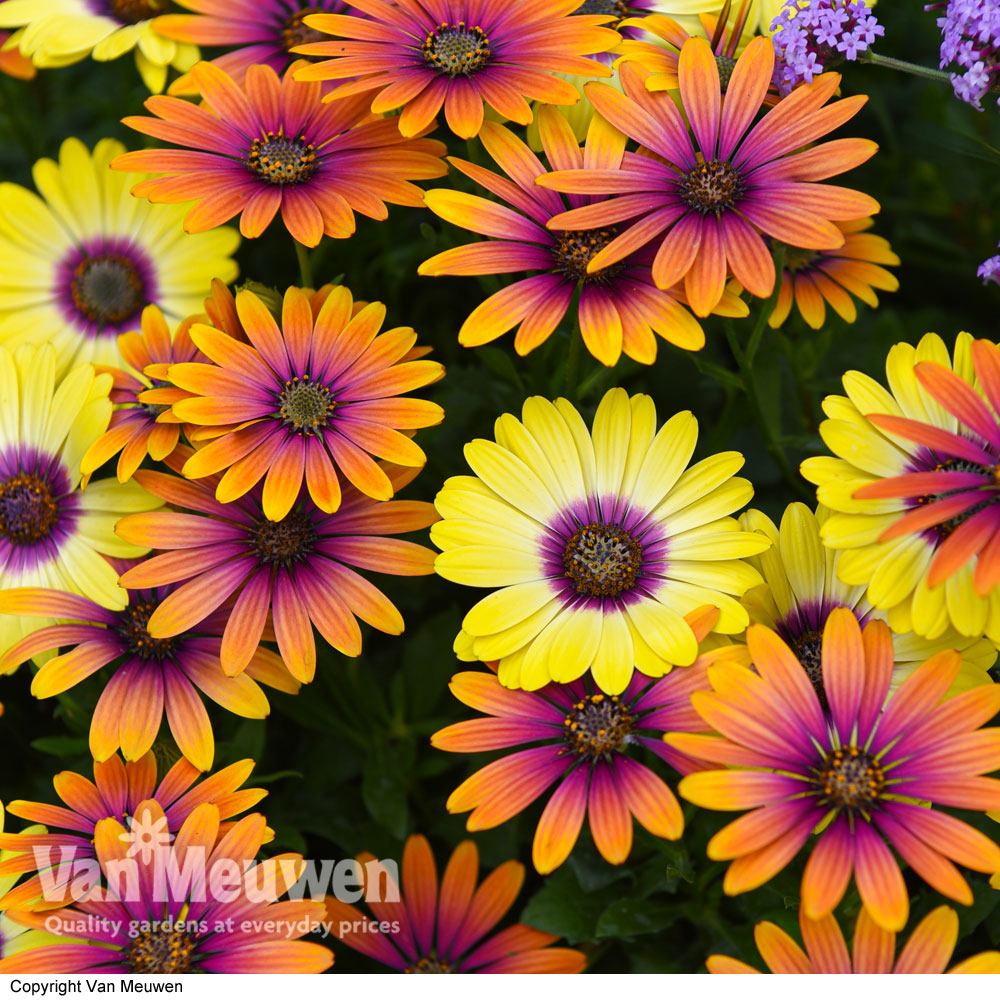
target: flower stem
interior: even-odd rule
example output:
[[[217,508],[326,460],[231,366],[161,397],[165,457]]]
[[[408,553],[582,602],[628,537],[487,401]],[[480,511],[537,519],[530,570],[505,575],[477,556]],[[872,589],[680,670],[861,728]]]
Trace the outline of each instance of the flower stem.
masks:
[[[308,249],[296,240],[293,240],[300,274],[300,280],[303,287],[314,288],[312,268]]]
[[[858,61],[882,66],[923,78],[941,82],[950,82],[950,75],[945,71],[939,70],[891,57],[880,55],[869,50],[859,54]]]
[[[563,395],[572,399],[571,395],[577,383],[582,343],[582,334],[576,329],[571,334],[563,381]]]
[[[774,309],[780,292],[784,252],[780,249],[776,254],[776,282],[771,296],[762,306],[746,348],[742,348],[731,321],[727,320],[725,324],[725,333],[733,356],[736,361],[752,416],[768,453],[783,477],[796,494],[810,502],[814,499],[789,462],[780,441],[780,428],[769,421],[764,409],[752,364],[768,320]]]

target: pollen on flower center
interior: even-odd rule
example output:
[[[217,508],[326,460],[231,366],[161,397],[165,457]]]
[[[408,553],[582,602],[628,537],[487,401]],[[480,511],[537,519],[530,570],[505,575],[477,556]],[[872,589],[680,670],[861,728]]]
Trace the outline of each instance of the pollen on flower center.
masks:
[[[715,60],[718,70],[720,78],[721,91],[725,93],[736,65],[736,60],[730,57],[723,55],[716,55]]]
[[[51,533],[59,514],[58,501],[53,497],[48,483],[36,476],[21,473],[0,483],[0,535],[13,545],[30,545],[48,537]]]
[[[280,521],[257,521],[251,533],[253,551],[263,565],[280,565],[287,568],[298,562],[304,561],[313,550],[317,538],[315,530],[309,518],[303,512],[293,511]]]
[[[555,261],[555,270],[573,280],[588,283],[600,283],[608,280],[621,270],[620,264],[613,264],[593,274],[588,274],[587,267],[592,258],[609,244],[617,235],[617,229],[613,227],[603,229],[586,231],[566,231],[560,234],[558,244],[551,250]]]
[[[572,13],[576,15],[610,15],[624,18],[628,13],[628,6],[625,0],[584,0]]]
[[[187,931],[155,929],[139,933],[132,942],[125,954],[126,963],[134,973],[145,974],[177,974],[191,971],[195,946],[195,940]]]
[[[855,811],[868,811],[885,789],[885,777],[882,767],[873,756],[853,745],[834,751],[817,770],[817,783],[826,801],[837,808]]]
[[[320,7],[308,7],[298,10],[286,19],[282,32],[282,44],[287,52],[298,46],[328,40],[327,36],[303,23],[305,18],[311,15],[321,13]]]
[[[618,697],[598,693],[576,703],[564,720],[565,736],[572,750],[581,755],[595,758],[609,754],[619,749],[626,741],[631,731],[634,719]]]
[[[123,23],[132,24],[147,20],[167,12],[171,5],[167,0],[109,0],[110,15]]]
[[[277,133],[266,131],[264,138],[254,138],[245,162],[252,172],[267,183],[278,185],[295,185],[309,180],[316,170],[316,157],[314,145],[307,142],[305,135],[300,133],[296,138],[285,136],[280,128]]]
[[[477,26],[468,26],[463,22],[453,25],[443,22],[428,35],[422,46],[422,52],[427,63],[453,78],[459,75],[470,75],[485,67],[491,56],[488,36]]]
[[[139,312],[144,302],[144,285],[138,270],[126,257],[118,254],[106,254],[97,256],[86,256],[74,269],[70,285],[71,296],[77,309],[88,319],[102,325],[120,323]]]
[[[804,633],[791,641],[790,645],[792,650],[805,670],[813,686],[818,689],[822,689],[822,636],[820,632],[813,630]]]
[[[286,380],[285,387],[278,396],[280,419],[296,432],[309,436],[314,434],[317,428],[325,427],[336,407],[336,403],[329,388],[318,383],[312,382],[309,375],[305,374],[301,378],[297,376],[291,380]]]
[[[406,969],[406,973],[421,974],[449,974],[453,971],[450,965],[446,962],[432,954],[431,956],[427,956],[420,958],[417,962]]]
[[[734,207],[743,193],[745,186],[739,171],[727,161],[712,160],[700,164],[682,177],[679,182],[679,196],[690,207],[704,215],[713,214],[717,216]]]
[[[161,662],[170,658],[174,650],[174,638],[156,639],[150,636],[147,626],[148,620],[157,607],[153,601],[143,601],[130,606],[120,613],[120,624],[116,630],[125,638],[129,651],[144,661],[155,660]]]
[[[566,575],[572,580],[578,593],[592,597],[617,597],[635,587],[642,564],[642,548],[639,542],[620,526],[593,522],[577,529],[566,544],[563,561]]]

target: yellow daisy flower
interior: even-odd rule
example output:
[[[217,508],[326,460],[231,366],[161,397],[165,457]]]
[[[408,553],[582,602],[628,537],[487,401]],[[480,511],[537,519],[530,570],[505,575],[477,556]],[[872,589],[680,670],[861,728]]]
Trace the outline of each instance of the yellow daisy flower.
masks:
[[[80,462],[87,449],[105,430],[111,417],[111,373],[96,374],[92,364],[79,365],[60,381],[56,375],[56,354],[51,345],[21,345],[13,354],[0,346],[0,590],[15,587],[43,587],[83,594],[104,606],[120,610],[126,606],[127,594],[117,583],[119,573],[105,557],[137,558],[149,550],[124,541],[113,532],[116,521],[126,513],[153,510],[162,503],[135,483],[120,484],[113,478],[90,483],[85,491],[80,489]],[[40,627],[38,620],[0,613],[0,652]]]
[[[940,639],[952,625],[962,635],[1000,641],[1000,486],[997,475],[1000,455],[1000,350],[994,342],[959,333],[952,357],[941,338],[931,332],[916,347],[900,342],[889,351],[886,363],[888,390],[868,376],[852,370],[842,378],[847,396],[828,396],[822,405],[828,418],[819,427],[823,440],[836,457],[813,457],[802,463],[802,475],[818,487],[817,500],[834,511],[820,529],[824,545],[841,551],[836,572],[843,583],[867,587],[867,600],[885,612],[893,632],[913,631],[929,639]]]
[[[796,502],[786,507],[779,527],[758,509],[745,512],[739,519],[744,530],[760,532],[772,542],[770,549],[748,560],[761,574],[765,583],[748,591],[742,599],[752,622],[774,629],[795,653],[818,691],[822,686],[820,654],[823,630],[831,611],[839,607],[851,609],[863,627],[870,619],[886,619],[885,612],[874,608],[866,596],[864,584],[847,585],[837,577],[837,566],[844,553],[822,546],[821,527],[831,515],[821,504],[815,513],[804,504]],[[946,649],[957,649],[962,655],[962,666],[948,694],[953,695],[976,686],[992,683],[988,671],[996,659],[996,648],[985,638],[963,636],[950,627],[934,641],[911,632],[892,635],[894,666],[891,686],[893,690],[926,660]]]
[[[496,588],[466,614],[455,648],[460,659],[498,660],[499,679],[505,687],[537,690],[550,681],[567,683],[591,670],[595,683],[607,694],[623,693],[635,669],[654,678],[695,662],[699,640],[683,616],[707,604],[720,609],[716,632],[740,633],[750,621],[738,598],[762,581],[759,572],[741,559],[762,552],[771,542],[760,533],[743,531],[730,515],[752,499],[751,483],[733,475],[745,462],[737,451],[714,455],[688,468],[697,440],[698,423],[690,412],[677,413],[658,430],[653,399],[617,388],[604,395],[590,431],[569,400],[532,397],[525,402],[521,421],[506,413],[495,424],[496,441],[477,439],[466,445],[465,456],[475,475],[449,478],[435,500],[443,520],[431,527],[431,539],[443,550],[434,567],[446,579],[469,586]]]
[[[184,205],[149,205],[130,196],[129,190],[147,175],[113,172],[107,165],[126,148],[111,138],[99,140],[92,155],[77,138],[62,143],[58,162],[45,158],[34,164],[33,177],[40,196],[14,183],[0,183],[0,344],[12,350],[21,343],[49,342],[56,348],[58,377],[81,361],[123,367],[118,335],[139,328],[144,306],[158,304],[170,326],[200,310],[213,277],[229,284],[238,274],[232,256],[241,240],[236,230],[228,227],[192,235],[183,232]]]
[[[166,83],[168,65],[184,73],[199,60],[199,49],[194,45],[177,42],[158,33],[153,27],[153,18],[163,13],[170,5],[164,0],[112,0],[96,5],[88,0],[6,0],[0,7],[0,28],[18,28],[16,39],[20,52],[39,68],[56,68],[78,62],[90,56],[97,61],[113,60],[130,51],[134,51],[136,66],[147,88],[154,93],[161,93]]]

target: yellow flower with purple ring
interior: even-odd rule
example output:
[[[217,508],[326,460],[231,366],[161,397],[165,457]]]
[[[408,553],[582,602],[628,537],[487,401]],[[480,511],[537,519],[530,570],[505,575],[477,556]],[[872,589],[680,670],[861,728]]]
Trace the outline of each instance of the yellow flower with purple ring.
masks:
[[[658,431],[656,409],[650,396],[611,389],[598,406],[591,431],[569,400],[526,399],[520,420],[508,413],[496,420],[495,441],[476,439],[465,446],[465,457],[475,475],[448,479],[434,502],[443,519],[432,527],[431,538],[442,551],[435,563],[436,573],[459,584],[494,589],[465,615],[455,649],[461,660],[499,660],[499,680],[506,687],[537,690],[551,681],[568,684],[590,671],[598,688],[610,696],[626,691],[634,670],[658,678],[677,666],[690,666],[698,655],[698,638],[684,616],[707,604],[721,609],[716,630],[726,635],[742,632],[750,620],[738,599],[762,578],[743,558],[761,552],[771,543],[759,534],[743,531],[730,515],[753,497],[750,482],[733,476],[745,461],[739,452],[718,453],[688,467],[697,443],[698,423],[690,411],[673,415]]]

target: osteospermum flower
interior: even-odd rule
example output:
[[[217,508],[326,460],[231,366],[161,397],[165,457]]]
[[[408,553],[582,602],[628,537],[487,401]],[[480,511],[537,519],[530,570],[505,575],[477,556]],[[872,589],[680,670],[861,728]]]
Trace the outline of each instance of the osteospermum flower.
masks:
[[[198,49],[193,45],[177,43],[158,32],[152,19],[168,8],[167,0],[109,0],[96,4],[89,0],[5,0],[0,6],[0,27],[21,29],[16,33],[17,43],[22,53],[40,68],[55,68],[78,62],[90,56],[96,61],[108,61],[134,50],[136,66],[149,91],[158,93],[164,89],[169,66],[184,71],[190,68],[198,58]]]
[[[820,699],[824,700],[821,658],[822,634],[830,613],[837,607],[850,609],[861,624],[886,617],[885,612],[875,609],[866,598],[864,584],[850,586],[838,580],[837,569],[842,553],[822,546],[820,529],[831,513],[820,505],[815,514],[802,503],[792,503],[785,509],[779,528],[762,512],[751,509],[739,517],[743,529],[760,532],[772,541],[770,548],[748,560],[762,574],[764,584],[747,592],[742,599],[752,622],[774,629],[788,645],[805,669]],[[993,683],[988,671],[996,659],[996,649],[986,638],[962,636],[952,627],[932,641],[911,632],[893,634],[893,690],[927,659],[946,649],[957,649],[962,655],[962,667],[948,693],[954,694],[978,685]]]
[[[248,237],[260,236],[279,212],[286,229],[300,243],[314,248],[324,236],[347,238],[355,232],[355,212],[377,220],[387,218],[386,204],[421,206],[423,193],[412,181],[442,176],[448,169],[441,159],[446,147],[433,139],[403,139],[392,121],[373,119],[362,97],[323,105],[321,84],[295,82],[291,69],[280,79],[268,65],[250,67],[241,86],[212,63],[198,63],[191,75],[207,108],[173,97],[149,98],[145,107],[157,117],[128,116],[122,121],[141,133],[191,149],[147,149],[115,158],[111,166],[117,170],[145,170],[163,175],[132,186],[132,193],[155,202],[197,202],[186,214],[183,224],[190,233],[214,228],[239,214],[241,232]]]
[[[839,607],[828,615],[821,651],[822,680],[829,710],[823,710],[805,669],[777,633],[757,624],[747,629],[747,644],[756,672],[736,663],[719,663],[707,672],[713,691],[693,693],[692,705],[718,737],[670,733],[664,738],[676,749],[727,768],[693,773],[680,781],[679,794],[699,806],[722,810],[751,810],[713,836],[706,849],[711,860],[730,860],[722,888],[730,896],[759,887],[784,868],[820,829],[801,878],[801,900],[806,917],[820,921],[837,907],[853,877],[862,902],[880,928],[901,931],[909,916],[909,894],[890,844],[917,875],[946,897],[970,906],[974,895],[953,862],[990,874],[1000,870],[1000,847],[977,830],[936,807],[982,810],[1000,807],[1000,780],[981,776],[1000,768],[997,729],[979,729],[1000,710],[1000,685],[982,685],[941,703],[960,669],[961,656],[952,649],[935,655],[910,675],[890,697],[893,657],[890,631],[884,622],[872,621],[862,630],[851,610]]]
[[[846,584],[868,584],[868,598],[875,607],[888,610],[888,621],[895,631],[914,631],[929,638],[939,638],[951,622],[961,635],[1000,639],[1000,494],[996,471],[1000,461],[1000,347],[962,332],[957,338],[953,361],[940,337],[928,333],[916,347],[901,343],[891,348],[885,365],[891,393],[867,376],[851,371],[843,379],[847,397],[828,397],[823,406],[829,418],[820,425],[821,436],[837,458],[809,458],[802,464],[802,475],[818,486],[818,499],[836,512],[823,526],[823,544],[841,551],[837,573]]]
[[[95,826],[95,850],[107,887],[75,905],[41,912],[9,911],[12,918],[29,927],[46,927],[75,942],[46,945],[0,961],[0,973],[26,972],[128,974],[233,973],[321,973],[333,963],[333,952],[320,944],[297,940],[319,925],[324,911],[322,902],[278,900],[303,871],[302,855],[285,853],[255,865],[255,859],[267,835],[266,819],[258,813],[242,818],[220,839],[220,810],[210,802],[197,806],[178,827],[170,825],[159,803],[151,799],[138,804],[135,816],[142,828],[157,833],[139,844],[117,818],[101,819]],[[184,871],[184,859],[205,863],[206,879],[163,878],[163,872]],[[213,874],[226,889],[211,893]]]
[[[6,807],[11,814],[45,824],[17,833],[0,833],[0,909],[27,907],[44,892],[48,903],[66,902],[64,889],[74,872],[71,862],[95,857],[95,827],[101,820],[134,817],[141,802],[154,798],[163,809],[170,827],[177,828],[201,803],[213,803],[220,809],[220,835],[224,835],[234,824],[225,821],[259,803],[268,793],[260,788],[241,788],[256,764],[250,758],[235,763],[198,782],[203,773],[184,757],[179,758],[157,784],[157,761],[152,751],[124,764],[117,754],[93,765],[94,781],[72,771],[59,772],[52,784],[63,806],[14,799]],[[4,877],[38,871],[46,867],[46,876],[35,874],[3,894]],[[52,861],[47,869],[45,859]]]
[[[537,182],[560,191],[619,196],[555,216],[548,225],[558,231],[619,225],[620,233],[588,261],[591,274],[654,242],[658,245],[651,272],[658,287],[667,288],[683,280],[688,301],[697,316],[706,316],[722,298],[729,272],[754,296],[768,297],[776,279],[771,252],[762,235],[805,249],[826,250],[843,246],[844,236],[833,222],[877,213],[879,205],[868,196],[846,188],[815,183],[863,163],[877,150],[875,144],[865,139],[844,139],[801,149],[851,118],[865,102],[865,96],[851,97],[824,108],[840,81],[833,73],[804,88],[794,101],[784,100],[751,127],[768,91],[773,63],[773,47],[767,38],[754,39],[735,63],[723,102],[716,56],[707,40],[695,36],[683,44],[678,65],[680,102],[695,139],[670,93],[646,91],[647,71],[628,61],[619,70],[624,94],[602,83],[587,84],[587,93],[601,114],[614,126],[644,147],[644,154],[626,153],[617,170],[580,169],[555,171]]]
[[[590,670],[597,687],[609,695],[625,692],[635,668],[653,678],[695,661],[699,639],[683,616],[706,604],[720,608],[717,630],[727,635],[742,631],[749,619],[737,598],[762,579],[741,557],[761,552],[770,543],[760,535],[741,531],[730,515],[752,497],[751,483],[733,476],[745,459],[736,451],[715,455],[687,468],[697,441],[697,422],[690,412],[677,413],[657,433],[655,405],[649,395],[628,396],[621,388],[609,390],[598,407],[591,433],[570,401],[531,397],[525,402],[521,421],[506,413],[496,422],[496,442],[478,439],[466,445],[464,454],[475,475],[448,479],[434,502],[443,519],[432,528],[431,538],[443,551],[434,564],[439,576],[469,586],[500,588],[479,601],[466,615],[455,647],[462,659],[498,660],[501,684],[535,691],[551,681],[568,684]]]
[[[981,278],[984,284],[988,285],[992,281],[1000,285],[1000,255],[997,255],[984,261],[977,270],[977,277]]]
[[[179,584],[151,615],[146,628],[155,640],[172,639],[195,627],[232,596],[237,595],[224,630],[221,652],[222,668],[230,675],[239,674],[254,658],[270,609],[280,656],[294,677],[306,683],[315,675],[316,651],[311,624],[336,649],[351,657],[361,653],[361,634],[356,617],[388,634],[401,634],[404,624],[400,613],[384,594],[351,567],[398,575],[426,575],[433,572],[433,552],[417,543],[383,536],[424,529],[437,518],[432,504],[414,501],[375,501],[348,485],[337,513],[325,514],[305,495],[281,521],[265,518],[259,486],[235,501],[223,505],[215,498],[216,477],[192,483],[160,472],[139,470],[135,478],[179,510],[159,517],[127,517],[115,529],[125,539],[151,538],[151,546],[163,551],[126,572],[121,579],[125,587]],[[418,469],[386,466],[382,468],[396,491],[414,479]]]
[[[91,443],[105,430],[111,415],[111,375],[95,375],[93,365],[80,365],[59,381],[55,376],[56,356],[52,347],[23,345],[13,355],[0,346],[0,589],[25,586],[51,586],[89,595],[97,607],[122,609],[128,596],[117,584],[117,572],[105,557],[135,558],[146,553],[148,548],[127,543],[113,534],[113,525],[125,512],[153,510],[162,503],[137,485],[104,479],[81,490],[80,460]],[[38,625],[14,614],[0,612],[0,653]]]
[[[81,472],[88,477],[118,452],[117,477],[120,482],[127,482],[148,454],[155,461],[161,461],[174,451],[180,438],[180,423],[163,399],[165,393],[169,401],[186,394],[169,388],[165,381],[166,371],[171,363],[207,360],[190,340],[189,330],[194,318],[183,321],[172,338],[162,312],[154,305],[143,310],[141,332],[134,331],[119,336],[119,349],[130,370],[112,369],[114,382],[109,398],[117,407],[112,414],[108,430],[90,446],[81,461]],[[159,389],[152,402],[144,394],[153,389]]]
[[[285,292],[280,325],[259,297],[246,289],[237,294],[234,306],[251,345],[242,346],[212,327],[196,323],[189,334],[211,363],[190,362],[171,365],[166,376],[188,396],[172,404],[173,417],[213,432],[214,440],[189,457],[182,470],[193,479],[224,472],[215,490],[222,504],[242,497],[263,478],[262,506],[268,519],[279,522],[293,507],[304,481],[311,499],[320,510],[331,514],[339,508],[346,483],[373,499],[388,500],[393,496],[393,485],[375,458],[410,467],[423,467],[427,456],[403,431],[439,423],[445,414],[439,404],[400,395],[442,378],[444,369],[437,361],[406,360],[417,339],[411,328],[395,328],[378,334],[387,310],[381,303],[372,303],[355,314],[352,293],[342,286],[332,290],[315,317],[305,291],[291,287]]]
[[[827,303],[845,322],[852,323],[857,319],[857,308],[851,296],[855,296],[872,308],[879,306],[875,290],[896,291],[899,286],[898,279],[882,265],[898,265],[900,260],[885,239],[867,232],[873,223],[871,219],[835,223],[845,237],[845,244],[836,250],[820,251],[805,251],[792,247],[785,247],[783,270],[780,279],[780,291],[773,311],[768,321],[771,328],[778,328],[785,322],[794,304],[804,321],[813,329],[821,329],[825,322]]]
[[[677,841],[685,828],[682,810],[666,781],[631,754],[649,749],[683,775],[703,765],[663,744],[662,735],[669,730],[703,732],[707,728],[689,703],[692,691],[707,688],[706,666],[715,653],[656,681],[636,673],[622,695],[605,695],[588,680],[549,684],[535,692],[505,689],[495,675],[479,671],[459,673],[450,680],[450,690],[461,702],[486,714],[482,717],[450,725],[430,737],[433,747],[467,754],[527,745],[470,775],[449,797],[446,808],[455,814],[472,810],[466,827],[471,831],[487,830],[508,821],[556,784],[536,828],[532,850],[533,864],[544,875],[561,865],[573,850],[586,817],[596,849],[611,864],[623,864],[632,849],[633,818],[655,836]],[[699,641],[708,633],[718,614],[707,608],[686,617]]]
[[[776,974],[938,974],[946,972],[961,974],[1000,974],[1000,951],[983,952],[946,969],[958,939],[959,919],[954,909],[942,905],[928,914],[914,929],[897,958],[895,954],[896,934],[880,927],[863,907],[857,918],[852,947],[849,951],[842,932],[835,917],[831,913],[821,920],[810,920],[800,908],[799,919],[804,951],[790,934],[768,921],[757,924],[754,933],[758,949],[769,970]],[[712,955],[706,962],[709,972],[716,974],[753,974],[760,970],[724,955]]]
[[[143,307],[157,304],[171,325],[198,311],[210,281],[217,276],[226,283],[235,279],[238,269],[231,256],[239,244],[238,232],[227,227],[205,235],[186,235],[181,228],[182,209],[136,203],[127,193],[142,177],[117,174],[107,169],[109,162],[126,148],[111,138],[98,141],[92,155],[78,139],[67,139],[60,148],[59,163],[44,158],[33,165],[34,182],[42,197],[12,182],[0,184],[0,259],[5,263],[0,278],[0,344],[12,349],[22,343],[51,343],[57,351],[58,373],[63,374],[75,363],[89,361],[118,367],[122,362],[117,343],[119,335],[138,328]]]
[[[298,51],[308,55],[334,57],[296,71],[300,80],[345,80],[328,95],[327,100],[377,91],[370,105],[374,114],[403,109],[396,120],[403,136],[414,136],[429,127],[443,107],[448,127],[461,138],[475,137],[483,123],[485,106],[524,126],[533,120],[526,98],[550,104],[576,104],[580,92],[556,73],[609,77],[611,68],[585,56],[608,51],[621,42],[618,32],[599,26],[612,20],[613,15],[574,15],[581,4],[568,0],[538,0],[529,6],[515,6],[495,0],[455,0],[447,5],[434,0],[401,0],[391,5],[383,0],[352,0],[352,6],[367,16],[362,18],[320,13],[304,19],[308,26],[338,39],[302,46]]]
[[[731,0],[726,0],[717,16],[706,13],[699,15],[700,29],[696,34],[689,33],[678,21],[658,13],[645,17],[627,19],[623,24],[628,26],[636,37],[627,39],[614,51],[618,58],[616,65],[627,60],[634,60],[650,73],[645,82],[648,91],[676,90],[678,86],[679,53],[688,39],[700,35],[708,38],[720,72],[720,85],[724,95],[737,57],[750,39],[745,31],[753,0],[741,0],[733,22],[729,24]],[[775,103],[769,96],[765,103]]]
[[[259,0],[251,4],[235,4],[230,0],[174,0],[172,12],[158,16],[153,27],[163,36],[184,42],[232,49],[210,61],[239,84],[243,83],[248,68],[255,64],[265,64],[281,75],[297,57],[292,54],[296,46],[321,40],[326,36],[304,24],[305,16],[316,13],[349,13],[351,7],[342,0],[305,0],[306,6],[299,0]],[[187,74],[170,85],[170,94],[196,94],[198,88]]]
[[[85,597],[39,588],[16,588],[0,592],[0,612],[73,622],[39,628],[0,655],[0,672],[11,670],[31,657],[68,647],[72,649],[47,661],[32,680],[31,693],[42,699],[62,693],[109,664],[117,663],[100,696],[91,721],[90,749],[96,761],[105,761],[120,748],[127,760],[136,760],[151,750],[165,714],[171,734],[183,754],[202,771],[211,768],[214,757],[214,738],[211,723],[200,694],[243,718],[264,718],[269,712],[268,700],[256,680],[291,694],[299,689],[273,651],[257,648],[243,676],[227,677],[220,667],[221,638],[227,618],[223,611],[201,617],[200,627],[188,630],[182,637],[153,638],[148,629],[149,618],[175,588],[128,589],[128,605],[121,611],[108,610]]]
[[[704,331],[672,294],[657,289],[650,276],[649,261],[640,254],[591,275],[587,270],[588,260],[616,235],[615,229],[553,233],[545,228],[549,220],[568,206],[563,197],[533,183],[548,170],[529,148],[508,129],[487,121],[480,132],[480,141],[508,177],[502,177],[475,164],[453,157],[448,159],[458,170],[505,198],[506,205],[451,189],[432,189],[425,194],[427,206],[444,220],[495,239],[447,250],[420,264],[419,273],[427,275],[492,274],[526,271],[541,272],[514,282],[488,298],[471,313],[459,331],[459,342],[468,347],[488,343],[518,325],[514,348],[523,356],[547,340],[565,316],[579,289],[577,317],[582,338],[591,354],[609,367],[617,363],[622,352],[648,365],[656,359],[656,334],[684,349],[697,350],[704,345]],[[539,108],[537,120],[541,143],[552,167],[570,169],[588,163],[600,169],[614,169],[621,161],[626,138],[598,118],[593,119],[585,147],[580,149],[565,118],[554,107]],[[569,195],[569,204],[574,207],[593,201],[585,196]]]
[[[394,929],[384,934],[365,911],[332,897],[326,898],[327,920],[342,943],[396,970],[412,973],[568,974],[581,972],[587,962],[583,953],[572,949],[548,947],[560,939],[519,922],[484,940],[515,902],[524,880],[525,867],[513,859],[497,867],[477,888],[479,853],[473,841],[460,842],[452,854],[439,885],[433,853],[425,836],[414,834],[407,840],[402,857],[401,893],[390,873],[371,854],[363,853],[356,858],[363,873],[365,900],[378,922],[387,922]]]

